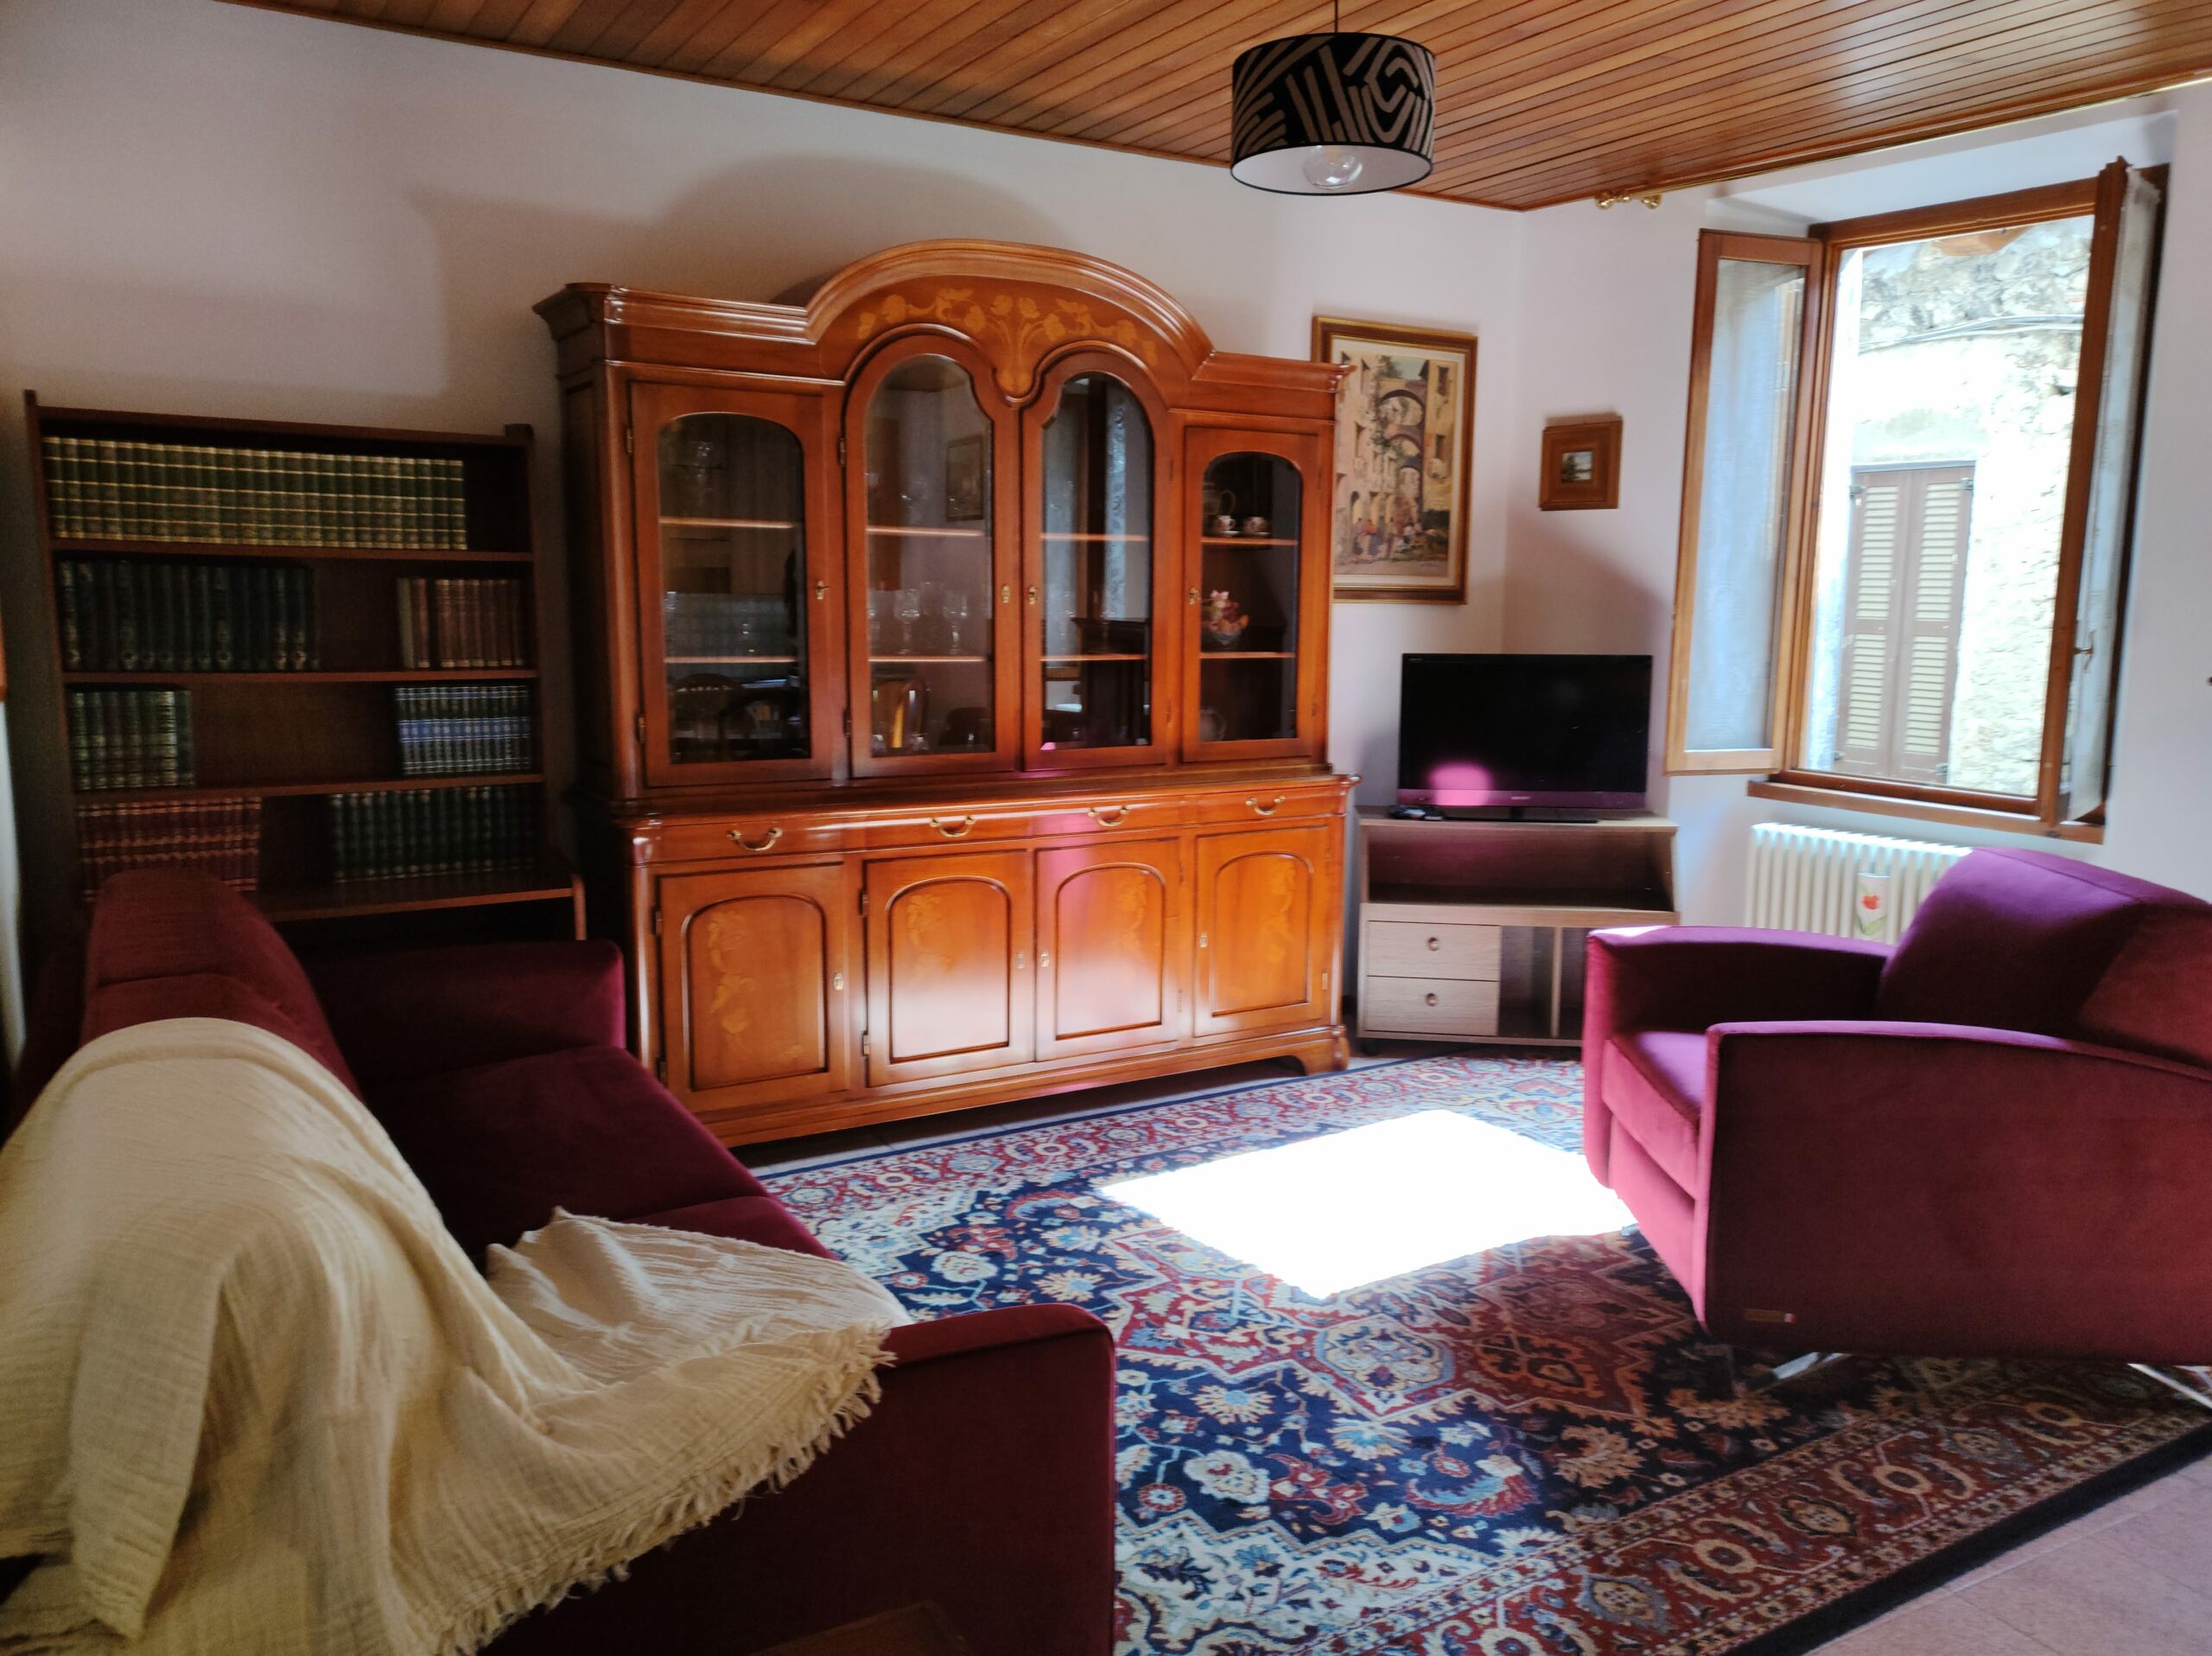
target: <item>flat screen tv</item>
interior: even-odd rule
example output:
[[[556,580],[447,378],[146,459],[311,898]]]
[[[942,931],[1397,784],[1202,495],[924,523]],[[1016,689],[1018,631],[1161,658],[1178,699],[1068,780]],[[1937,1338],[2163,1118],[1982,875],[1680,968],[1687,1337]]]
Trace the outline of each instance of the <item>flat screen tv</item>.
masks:
[[[1403,658],[1397,796],[1401,804],[1446,811],[1508,806],[1635,810],[1646,805],[1652,659],[1649,655],[1408,654]]]

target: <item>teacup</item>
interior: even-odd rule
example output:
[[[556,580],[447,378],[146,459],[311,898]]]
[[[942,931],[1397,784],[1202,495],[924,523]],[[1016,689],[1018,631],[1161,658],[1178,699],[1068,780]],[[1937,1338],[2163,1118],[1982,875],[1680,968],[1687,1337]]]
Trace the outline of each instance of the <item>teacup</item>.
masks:
[[[1269,521],[1266,517],[1255,515],[1245,519],[1243,525],[1243,534],[1253,537],[1267,537],[1269,532]]]
[[[1222,513],[1212,519],[1212,530],[1216,535],[1223,537],[1233,537],[1238,534],[1237,520],[1232,516]]]

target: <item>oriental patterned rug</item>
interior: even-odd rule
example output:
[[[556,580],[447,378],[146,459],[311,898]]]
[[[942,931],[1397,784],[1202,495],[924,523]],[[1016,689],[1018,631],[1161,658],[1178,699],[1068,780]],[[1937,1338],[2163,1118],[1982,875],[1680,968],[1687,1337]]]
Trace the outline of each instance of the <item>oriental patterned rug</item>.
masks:
[[[1579,1165],[1580,1072],[1556,1058],[1435,1058],[1273,1084],[801,1169],[769,1181],[831,1246],[885,1282],[921,1317],[1052,1299],[1085,1305],[1112,1326],[1120,1345],[1121,1651],[1127,1656],[1612,1656],[1798,1652],[2046,1525],[2104,1500],[2210,1443],[2202,1416],[2118,1366],[1853,1360],[1772,1393],[1738,1396],[1671,1277]]]

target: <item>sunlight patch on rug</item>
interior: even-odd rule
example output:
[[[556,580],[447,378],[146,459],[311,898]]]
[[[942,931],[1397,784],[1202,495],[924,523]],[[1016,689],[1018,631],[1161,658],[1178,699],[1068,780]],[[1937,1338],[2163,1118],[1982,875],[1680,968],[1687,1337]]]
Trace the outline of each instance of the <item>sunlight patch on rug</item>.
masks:
[[[1100,1184],[1099,1194],[1154,1216],[1192,1239],[1319,1298],[1534,1238],[1617,1232],[1632,1221],[1626,1207],[1592,1177],[1581,1156],[1540,1143],[1502,1126],[1445,1111],[1427,1110],[1268,1150],[1232,1155],[1177,1170]]]

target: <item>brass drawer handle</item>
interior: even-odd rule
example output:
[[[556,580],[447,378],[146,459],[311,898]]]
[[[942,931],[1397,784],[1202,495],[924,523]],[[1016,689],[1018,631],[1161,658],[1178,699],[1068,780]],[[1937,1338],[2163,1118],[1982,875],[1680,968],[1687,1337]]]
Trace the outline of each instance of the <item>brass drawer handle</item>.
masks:
[[[1271,817],[1285,800],[1286,797],[1279,794],[1263,806],[1257,798],[1247,798],[1246,805],[1261,817]]]
[[[1109,828],[1119,825],[1128,818],[1134,807],[1130,803],[1116,807],[1102,807],[1094,806],[1087,808],[1087,812],[1100,826]]]
[[[815,584],[814,594],[815,601],[818,602],[825,602],[828,591],[828,583],[824,580],[817,580]]]
[[[1047,970],[1051,967],[1052,958],[1049,951],[1039,951],[1038,956],[1038,965],[1040,970]]]
[[[784,830],[779,825],[770,828],[765,838],[756,844],[747,840],[741,830],[730,830],[728,836],[741,848],[750,852],[766,852],[773,847],[783,837]]]
[[[1427,939],[1427,946],[1430,952],[1438,952],[1440,948],[1440,939],[1437,937],[1432,936]]]
[[[1433,992],[1429,992],[1425,997],[1425,1003],[1431,1008],[1439,1005],[1439,996]]]
[[[929,818],[930,825],[945,839],[957,839],[963,838],[972,830],[976,819],[972,813],[963,818],[957,825],[949,825],[944,819],[935,817]]]
[[[1027,598],[1028,605],[1035,608],[1039,600],[1039,589],[1036,585],[1033,584],[1027,588]]]

